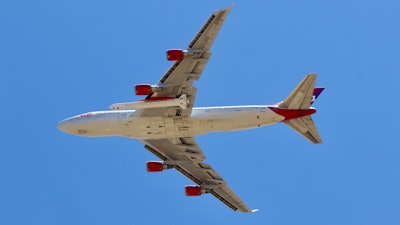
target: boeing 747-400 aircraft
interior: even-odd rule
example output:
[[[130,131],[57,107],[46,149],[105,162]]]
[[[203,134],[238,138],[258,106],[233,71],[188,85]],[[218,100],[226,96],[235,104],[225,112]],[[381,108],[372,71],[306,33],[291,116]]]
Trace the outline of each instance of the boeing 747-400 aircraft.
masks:
[[[135,86],[136,95],[146,96],[143,100],[134,102],[117,103],[110,106],[111,110],[91,112],[78,115],[59,122],[58,128],[67,133],[82,136],[98,137],[103,136],[123,136],[136,139],[143,143],[145,148],[163,161],[147,161],[147,171],[154,172],[174,168],[193,181],[197,185],[190,185],[185,187],[186,196],[196,196],[206,193],[210,193],[232,209],[241,212],[253,212],[250,208],[234,193],[220,175],[209,165],[204,162],[206,157],[194,138],[196,136],[212,132],[232,131],[262,127],[268,125],[283,122],[295,130],[313,143],[323,143],[310,115],[315,113],[317,109],[310,107],[313,102],[323,90],[323,88],[314,88],[317,74],[308,74],[283,102],[271,105],[260,105],[213,107],[193,107],[197,89],[192,83],[199,79],[211,55],[210,49],[219,31],[231,8],[229,7],[212,14],[185,50],[175,49],[167,51],[167,59],[175,62],[156,85],[140,84]]]

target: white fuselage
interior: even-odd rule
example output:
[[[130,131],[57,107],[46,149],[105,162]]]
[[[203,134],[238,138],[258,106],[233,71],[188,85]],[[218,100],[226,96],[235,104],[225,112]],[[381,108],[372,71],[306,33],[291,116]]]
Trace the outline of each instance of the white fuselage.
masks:
[[[79,115],[63,120],[58,124],[58,128],[68,133],[81,136],[124,136],[139,139],[155,139],[185,137],[191,137],[200,135],[211,132],[230,131],[255,128],[283,121],[284,117],[273,112],[268,105],[256,105],[252,106],[237,106],[215,107],[207,107],[193,108],[192,113],[190,117],[183,117],[179,116],[173,117],[143,117],[135,115],[136,110],[121,110],[99,111]]]

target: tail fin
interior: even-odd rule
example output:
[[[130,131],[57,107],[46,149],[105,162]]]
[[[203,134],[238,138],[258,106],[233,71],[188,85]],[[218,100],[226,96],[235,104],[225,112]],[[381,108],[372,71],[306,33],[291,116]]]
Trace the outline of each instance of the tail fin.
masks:
[[[309,110],[311,105],[318,97],[325,88],[314,88],[315,83],[317,74],[308,74],[291,93],[285,100],[278,105],[278,108],[282,109],[293,110]],[[319,144],[323,142],[314,123],[310,115],[305,116],[283,121],[284,123],[312,142],[312,143]]]

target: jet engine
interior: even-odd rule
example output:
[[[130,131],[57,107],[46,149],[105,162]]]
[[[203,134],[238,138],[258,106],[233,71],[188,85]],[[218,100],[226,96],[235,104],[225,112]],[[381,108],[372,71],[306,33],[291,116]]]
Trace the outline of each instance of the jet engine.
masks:
[[[135,94],[139,96],[148,95],[154,92],[156,87],[153,86],[149,84],[137,84],[139,85],[135,85]]]
[[[173,166],[165,164],[165,163],[158,161],[148,161],[146,164],[146,168],[148,172],[160,172],[166,169],[174,168],[173,167]]]
[[[166,51],[167,60],[170,61],[178,61],[182,60],[188,55],[188,51],[187,51],[180,49],[171,49]]]
[[[166,56],[168,61],[180,61],[188,57],[193,57],[194,55],[194,58],[199,57],[200,57],[202,53],[204,53],[203,51],[191,50],[173,49],[171,49],[166,51]]]
[[[146,168],[148,172],[161,172],[164,168],[163,169],[164,165],[162,162],[154,161],[148,161],[146,164]]]
[[[199,196],[204,193],[205,193],[201,187],[197,185],[188,185],[186,186],[185,187],[185,195],[188,196]]]

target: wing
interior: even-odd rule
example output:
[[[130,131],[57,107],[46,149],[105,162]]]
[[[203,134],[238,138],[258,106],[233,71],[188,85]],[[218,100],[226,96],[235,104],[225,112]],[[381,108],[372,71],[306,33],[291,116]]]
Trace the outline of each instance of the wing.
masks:
[[[137,111],[137,114],[143,116],[190,116],[193,106],[197,90],[197,88],[193,87],[193,82],[199,79],[211,55],[210,49],[220,29],[232,6],[228,7],[228,8],[214,12],[206,22],[194,38],[190,43],[187,50],[196,53],[186,57],[182,60],[175,62],[159,81],[158,86],[163,87],[162,89],[147,97],[149,98],[154,97],[169,97],[173,96],[178,97],[185,93],[189,101],[187,109],[182,109],[175,107],[170,107],[150,109],[142,109]]]
[[[181,109],[177,107],[170,107],[146,109],[140,109],[136,111],[135,116],[182,116],[186,117],[191,115],[191,113],[197,90],[193,85],[193,82],[199,79],[211,55],[210,49],[221,27],[231,8],[231,7],[214,12],[189,44],[187,51],[192,54],[179,61],[176,61],[160,80],[157,86],[163,87],[146,98],[159,97],[178,97],[184,94],[188,97],[189,103],[186,109]],[[148,150],[163,160],[165,164],[176,169],[197,184],[206,192],[212,194],[224,203],[234,210],[242,212],[252,212],[232,190],[228,186],[226,183],[211,166],[203,162],[205,157],[194,138],[188,137],[187,138],[140,140]]]
[[[245,212],[254,212],[233,192],[222,178],[210,165],[201,162],[206,158],[194,138],[178,138],[175,139],[140,140],[145,144],[145,148],[163,160],[165,164],[176,169],[201,187],[206,193],[210,193],[232,209],[236,211]]]

